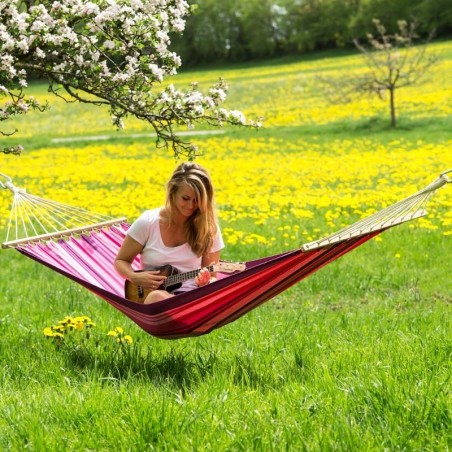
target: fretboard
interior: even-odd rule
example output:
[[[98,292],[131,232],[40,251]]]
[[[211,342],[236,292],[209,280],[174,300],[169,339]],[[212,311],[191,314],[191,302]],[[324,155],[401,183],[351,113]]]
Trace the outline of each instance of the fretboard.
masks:
[[[197,270],[190,271],[188,272],[171,275],[167,277],[164,283],[164,287],[166,288],[178,283],[183,282],[190,279],[194,279],[198,274],[200,270],[201,269],[197,269]],[[209,272],[213,272],[214,270],[214,266],[213,265],[205,267]]]

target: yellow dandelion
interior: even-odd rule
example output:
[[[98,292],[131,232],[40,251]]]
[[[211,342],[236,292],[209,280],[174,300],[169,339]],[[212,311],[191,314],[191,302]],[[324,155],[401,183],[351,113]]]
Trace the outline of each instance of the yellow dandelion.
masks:
[[[43,330],[43,334],[48,337],[50,337],[54,336],[54,332],[51,327],[47,327]]]

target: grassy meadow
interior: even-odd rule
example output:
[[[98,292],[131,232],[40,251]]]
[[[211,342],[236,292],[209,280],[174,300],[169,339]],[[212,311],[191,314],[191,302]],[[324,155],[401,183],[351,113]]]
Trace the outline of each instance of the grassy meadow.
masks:
[[[331,264],[234,323],[199,338],[166,341],[150,337],[112,307],[83,288],[12,250],[0,251],[0,449],[13,451],[110,450],[233,451],[237,450],[376,451],[384,450],[443,451],[452,448],[451,421],[452,186],[448,184],[431,197],[427,217],[393,228]],[[398,128],[390,129],[388,100],[364,98],[349,105],[329,105],[318,77],[340,78],[363,69],[361,57],[324,54],[229,67],[182,72],[171,82],[185,86],[195,80],[204,88],[223,75],[230,84],[228,106],[265,121],[264,130],[196,128],[190,137],[203,154],[198,161],[209,169],[215,184],[219,217],[226,245],[222,258],[241,262],[295,248],[324,236],[418,191],[452,167],[452,41],[432,45],[440,60],[421,85],[397,91]],[[169,152],[156,149],[151,129],[130,118],[124,131],[113,131],[106,109],[66,103],[49,95],[39,83],[29,89],[39,100],[48,100],[52,107],[48,112],[27,115],[8,125],[20,132],[2,140],[5,145],[21,143],[26,147],[22,156],[1,155],[0,171],[32,194],[134,221],[142,210],[162,204],[165,182],[177,163]],[[0,230],[2,241],[6,233],[12,200],[11,191],[0,189]],[[69,316],[73,323],[61,341],[45,337],[44,330]]]

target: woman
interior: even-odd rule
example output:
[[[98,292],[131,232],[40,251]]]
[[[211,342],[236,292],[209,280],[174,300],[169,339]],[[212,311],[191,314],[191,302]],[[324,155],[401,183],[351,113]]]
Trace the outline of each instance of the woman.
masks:
[[[189,290],[205,285],[214,280],[216,275],[210,272],[204,267],[219,262],[220,250],[225,246],[217,222],[214,203],[214,191],[209,175],[205,169],[198,164],[190,162],[181,164],[177,167],[167,185],[166,206],[144,212],[131,226],[117,255],[115,265],[117,272],[135,285],[151,291],[143,302],[147,304],[166,299],[175,295],[160,287],[167,278],[157,270],[146,270],[150,268],[171,264],[180,274],[202,268],[194,279],[184,281],[182,285],[175,293]],[[141,254],[141,264],[144,271],[135,272],[132,267],[132,262],[138,254]]]

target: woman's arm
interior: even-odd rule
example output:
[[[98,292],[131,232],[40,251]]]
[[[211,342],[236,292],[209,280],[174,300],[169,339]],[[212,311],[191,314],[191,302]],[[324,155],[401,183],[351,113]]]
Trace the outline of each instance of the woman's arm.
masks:
[[[140,243],[130,237],[127,234],[115,259],[114,265],[117,272],[125,278],[130,280],[133,275],[134,271],[131,264],[137,255],[142,251],[143,247]]]
[[[156,288],[160,286],[166,278],[165,276],[159,274],[159,271],[152,271],[136,272],[133,270],[132,263],[136,256],[142,251],[143,247],[140,243],[130,237],[127,234],[115,259],[114,265],[117,272],[122,276],[137,285]]]

